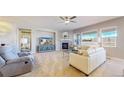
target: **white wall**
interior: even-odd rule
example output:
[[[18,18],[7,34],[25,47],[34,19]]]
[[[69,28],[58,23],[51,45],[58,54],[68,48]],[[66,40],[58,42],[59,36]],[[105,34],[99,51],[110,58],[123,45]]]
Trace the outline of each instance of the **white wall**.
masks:
[[[21,26],[21,27],[11,23],[12,27],[12,30],[8,32],[4,35],[0,35],[0,44],[3,43],[14,46],[15,47],[18,49],[19,49],[19,44],[18,39],[19,41],[19,35],[18,28],[20,28],[31,29],[32,31],[32,52],[36,52],[36,48],[37,42],[38,37],[41,37],[43,35],[50,34],[49,31],[42,30],[38,31],[37,32],[36,28],[30,27],[25,27]],[[59,34],[60,35],[58,31],[51,31],[56,33],[56,50],[59,50],[60,49],[59,44],[59,36],[60,38]]]
[[[17,33],[18,35],[17,31],[16,26],[17,25],[11,24],[12,28],[11,30],[7,32],[3,35],[0,35],[0,44],[4,43],[9,45],[13,45],[11,46],[18,48],[17,37]]]
[[[75,32],[71,31],[61,31],[60,34],[60,38],[63,39],[64,39],[63,34],[63,33],[68,32],[68,39],[73,39],[73,33]]]

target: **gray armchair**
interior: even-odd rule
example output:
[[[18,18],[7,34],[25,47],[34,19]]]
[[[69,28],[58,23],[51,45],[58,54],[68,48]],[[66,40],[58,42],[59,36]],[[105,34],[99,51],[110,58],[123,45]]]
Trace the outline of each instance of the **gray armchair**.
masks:
[[[30,53],[23,53],[23,56],[22,53],[18,53],[20,54],[13,52],[13,48],[9,46],[1,46],[0,49],[0,76],[4,76],[6,77],[11,76],[15,76],[27,73],[31,71],[32,69],[33,64],[34,60],[33,55],[32,57]]]

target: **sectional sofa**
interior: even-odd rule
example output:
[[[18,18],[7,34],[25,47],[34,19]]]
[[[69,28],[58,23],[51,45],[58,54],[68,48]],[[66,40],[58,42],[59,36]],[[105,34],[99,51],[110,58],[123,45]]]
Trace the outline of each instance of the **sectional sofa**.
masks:
[[[87,75],[88,75],[101,65],[106,61],[106,52],[104,48],[100,47],[86,47],[88,48],[84,47],[86,48],[80,48],[82,49],[78,50],[78,53],[70,53],[69,64],[83,72]]]

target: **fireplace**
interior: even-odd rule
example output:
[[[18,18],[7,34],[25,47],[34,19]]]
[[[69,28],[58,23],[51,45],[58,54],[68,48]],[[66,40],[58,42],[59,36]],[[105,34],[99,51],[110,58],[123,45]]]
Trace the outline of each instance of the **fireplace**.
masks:
[[[68,49],[69,47],[69,43],[62,43],[62,49]]]

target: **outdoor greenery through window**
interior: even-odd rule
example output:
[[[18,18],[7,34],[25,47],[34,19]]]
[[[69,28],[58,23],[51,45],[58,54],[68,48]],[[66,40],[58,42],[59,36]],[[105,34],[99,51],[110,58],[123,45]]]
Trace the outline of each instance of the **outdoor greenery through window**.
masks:
[[[101,34],[102,38],[102,46],[105,47],[116,47],[116,43],[117,35],[117,29],[115,28],[110,28],[112,29],[108,29],[102,30]]]

